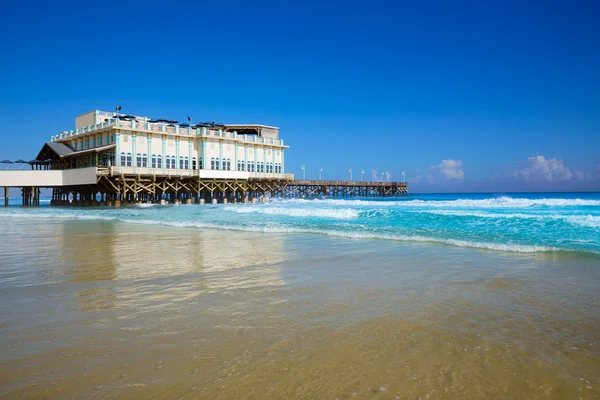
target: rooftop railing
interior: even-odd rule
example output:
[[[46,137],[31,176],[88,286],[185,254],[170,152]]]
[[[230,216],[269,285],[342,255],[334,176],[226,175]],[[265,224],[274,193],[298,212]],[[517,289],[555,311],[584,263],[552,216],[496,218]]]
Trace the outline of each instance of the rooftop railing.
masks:
[[[182,127],[178,125],[131,120],[123,120],[114,118],[97,124],[90,125],[70,131],[64,131],[51,137],[52,142],[66,139],[84,134],[103,130],[112,127],[157,133],[163,133],[168,135],[196,137],[212,137],[237,140],[249,143],[255,143],[275,145],[283,145],[283,141],[279,139],[260,137],[257,135],[238,135],[235,131],[233,132],[211,129],[204,127],[200,128]]]

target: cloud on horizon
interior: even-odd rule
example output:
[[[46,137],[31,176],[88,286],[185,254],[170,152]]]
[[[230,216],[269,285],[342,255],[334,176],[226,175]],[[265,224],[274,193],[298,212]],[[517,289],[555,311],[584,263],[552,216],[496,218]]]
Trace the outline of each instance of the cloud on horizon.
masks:
[[[431,184],[454,181],[453,180],[462,182],[464,178],[463,162],[460,160],[446,159],[448,160],[442,160],[440,164],[432,165],[428,168],[429,173],[416,176],[414,180],[415,183],[426,182]]]
[[[534,182],[539,181],[553,182],[566,181],[573,179],[582,181],[591,178],[590,174],[587,175],[580,171],[576,170],[573,173],[564,163],[563,159],[551,158],[547,159],[542,155],[536,155],[538,156],[528,157],[527,161],[520,163],[524,166],[511,174],[515,178],[529,182],[530,181]]]

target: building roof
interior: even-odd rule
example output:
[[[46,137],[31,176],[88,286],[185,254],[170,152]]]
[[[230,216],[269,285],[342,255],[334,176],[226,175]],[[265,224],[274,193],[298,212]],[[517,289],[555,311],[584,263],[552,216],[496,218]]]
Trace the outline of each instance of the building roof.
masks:
[[[237,127],[241,128],[245,128],[256,129],[260,128],[279,129],[279,127],[271,126],[260,124],[224,124],[225,127],[230,128],[237,128]]]
[[[52,157],[51,156],[63,157],[74,153],[74,149],[70,146],[64,143],[58,142],[46,142],[38,154],[35,160],[45,160]]]

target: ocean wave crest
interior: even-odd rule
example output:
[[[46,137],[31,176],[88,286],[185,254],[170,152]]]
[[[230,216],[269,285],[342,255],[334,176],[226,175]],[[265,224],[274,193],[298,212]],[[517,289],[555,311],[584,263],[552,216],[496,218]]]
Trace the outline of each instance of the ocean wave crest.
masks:
[[[320,218],[343,219],[353,219],[359,217],[359,211],[348,208],[325,209],[313,208],[299,208],[277,207],[267,205],[247,206],[232,205],[232,206],[224,208],[229,211],[242,214],[253,213],[268,215],[286,216],[293,217],[313,217]]]
[[[470,217],[497,219],[523,219],[543,221],[553,220],[558,221],[563,221],[572,225],[586,227],[596,228],[600,227],[600,216],[586,215],[573,215],[551,214],[542,214],[508,213],[504,214],[500,213],[491,213],[471,211],[449,210],[423,210],[422,213],[447,216]]]

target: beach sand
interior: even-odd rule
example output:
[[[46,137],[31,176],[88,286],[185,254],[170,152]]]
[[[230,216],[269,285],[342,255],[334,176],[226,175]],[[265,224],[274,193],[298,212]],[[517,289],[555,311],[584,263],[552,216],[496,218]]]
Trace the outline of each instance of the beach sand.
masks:
[[[382,240],[354,240],[320,235],[243,232],[128,224],[116,221],[6,219],[0,237],[0,397],[5,398],[256,398],[292,398],[471,399],[494,398],[527,399],[597,399],[600,393],[600,260],[593,258],[510,253],[428,244],[401,243]]]

